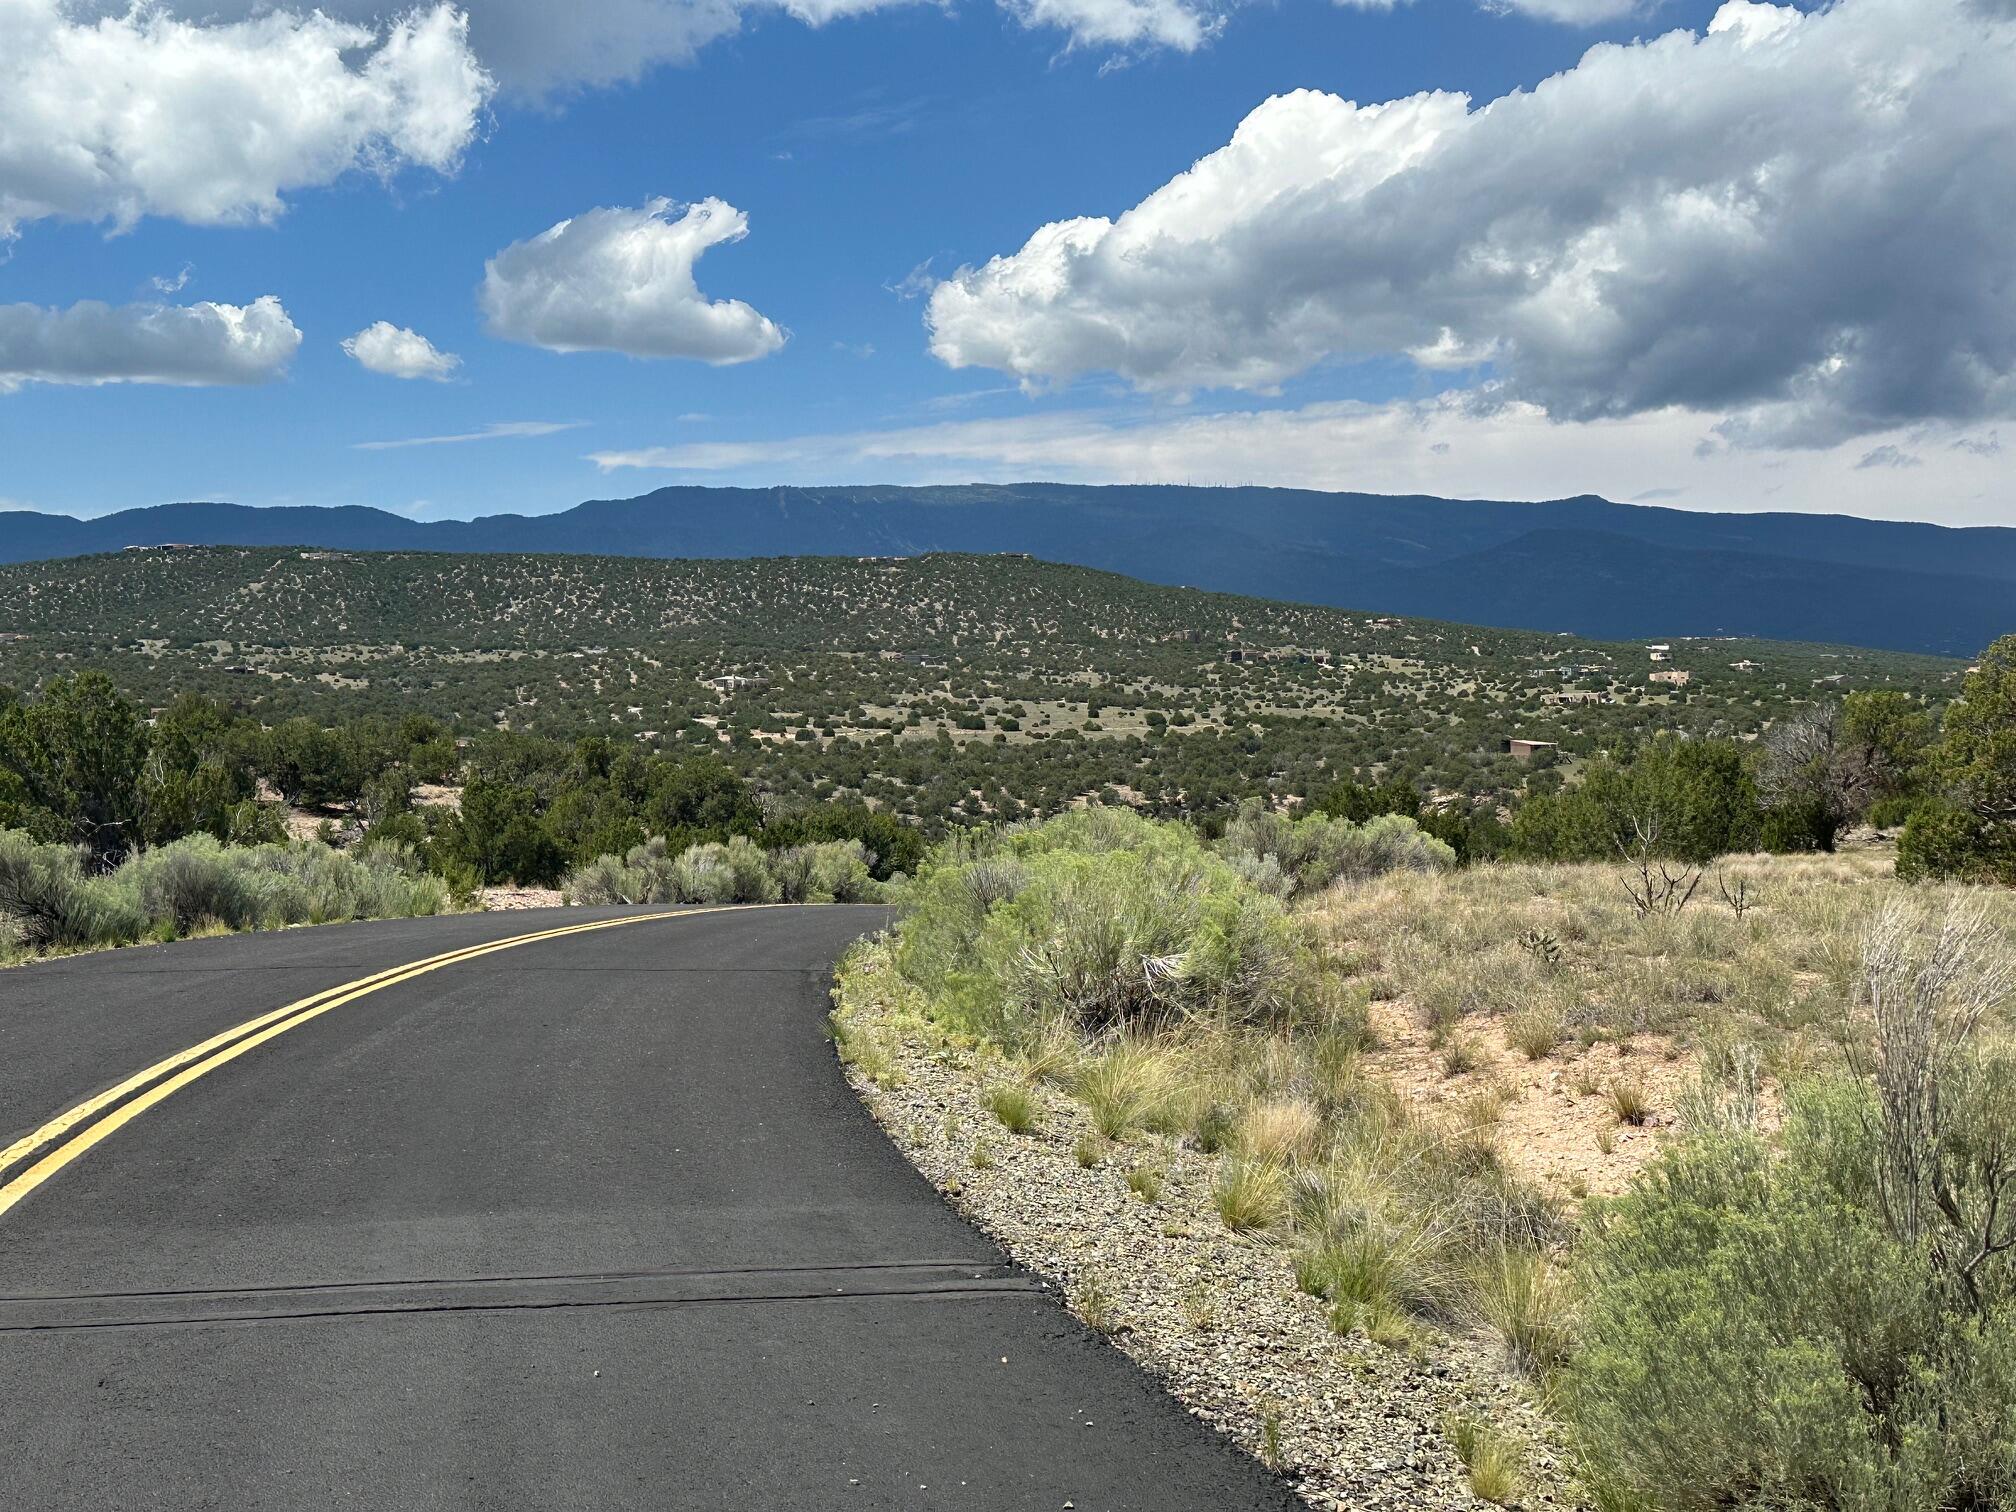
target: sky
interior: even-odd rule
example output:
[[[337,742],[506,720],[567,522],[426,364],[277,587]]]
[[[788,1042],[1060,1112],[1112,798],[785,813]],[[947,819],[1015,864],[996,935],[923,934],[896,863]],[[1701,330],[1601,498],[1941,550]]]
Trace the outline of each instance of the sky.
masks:
[[[0,0],[0,506],[86,515],[175,500],[377,506],[425,519],[553,510],[665,486],[1012,481],[1243,483],[1492,498],[1605,497],[1688,508],[1828,511],[1961,524],[2016,524],[2016,0],[1844,0],[1811,8],[1686,0],[786,0],[476,0],[385,11],[372,0],[327,0],[319,12],[236,0]]]

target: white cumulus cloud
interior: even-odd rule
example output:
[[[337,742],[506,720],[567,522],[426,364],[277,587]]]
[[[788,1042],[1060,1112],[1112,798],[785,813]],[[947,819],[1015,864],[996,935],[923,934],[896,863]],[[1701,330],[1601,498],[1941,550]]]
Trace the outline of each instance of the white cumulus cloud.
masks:
[[[401,379],[426,379],[444,382],[462,362],[458,356],[437,350],[426,338],[411,330],[380,320],[342,341],[342,349],[368,371]]]
[[[116,306],[88,300],[60,310],[29,304],[0,305],[0,393],[30,382],[91,385],[124,382],[185,386],[252,385],[278,379],[303,340],[277,297],[268,295],[242,306],[205,302],[184,306],[147,303]]]
[[[643,357],[682,357],[722,366],[764,357],[782,346],[787,336],[778,325],[739,299],[710,300],[696,286],[693,264],[709,248],[747,235],[746,215],[714,197],[682,208],[660,197],[639,208],[599,208],[561,222],[537,236],[505,248],[488,262],[479,300],[494,335],[561,352],[603,350]]]
[[[151,214],[203,225],[269,221],[283,212],[285,192],[326,184],[355,168],[387,173],[407,165],[452,172],[475,133],[492,84],[468,47],[465,16],[447,4],[413,12],[383,27],[341,21],[318,11],[275,10],[223,24],[180,19],[154,6],[138,4],[96,17],[61,0],[0,0],[0,238],[45,216],[111,222],[122,229]]]
[[[1309,90],[1270,99],[1248,116],[1230,142],[1117,218],[1066,219],[1039,228],[1019,251],[960,271],[935,289],[926,312],[933,352],[950,365],[998,368],[1032,384],[1112,371],[1146,389],[1269,388],[1324,361],[1412,354],[1429,367],[1487,358],[1506,398],[1532,403],[1554,419],[1598,419],[1674,407],[1716,415],[1728,440],[1819,445],[1913,421],[1967,421],[2016,413],[2016,309],[2008,279],[2016,254],[2016,13],[1975,0],[1845,0],[1818,11],[1729,0],[1706,31],[1592,48],[1573,69],[1475,110],[1464,96],[1436,92],[1365,106]]]

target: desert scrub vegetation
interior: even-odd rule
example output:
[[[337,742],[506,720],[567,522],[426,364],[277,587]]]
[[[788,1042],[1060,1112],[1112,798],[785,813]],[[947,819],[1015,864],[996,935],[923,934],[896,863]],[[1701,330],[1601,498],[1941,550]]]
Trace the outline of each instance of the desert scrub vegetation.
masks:
[[[1900,885],[1883,847],[1826,854],[1725,856],[1677,915],[1641,915],[1629,896],[1623,864],[1487,864],[1449,872],[1397,871],[1312,898],[1303,913],[1348,990],[1367,994],[1376,1047],[1367,1063],[1408,1101],[1427,1110],[1458,1108],[1485,1086],[1500,1089],[1499,1144],[1508,1163],[1561,1194],[1614,1194],[1673,1131],[1698,1072],[1747,1058],[1756,1064],[1763,1122],[1772,1122],[1783,1085],[1842,1065],[1841,1014],[1859,991],[1863,935],[1891,900],[1909,893],[1934,906],[1961,895],[1978,899],[1998,948],[2016,949],[2016,896],[1948,884]]]
[[[1484,1316],[1513,1316],[1480,1291],[1496,1256],[1540,1253],[1567,1235],[1561,1214],[1502,1170],[1488,1140],[1454,1121],[1420,1115],[1368,1073],[1367,997],[1328,960],[1306,913],[1247,877],[1218,841],[1109,807],[942,844],[900,895],[897,927],[844,962],[837,995],[849,1045],[866,1029],[881,1031],[910,1078],[897,1092],[856,1063],[856,1079],[892,1133],[948,1195],[1056,1282],[1080,1313],[1168,1379],[1181,1396],[1327,1505],[1471,1507],[1467,1473],[1439,1432],[1445,1411],[1458,1407],[1512,1417],[1507,1441],[1535,1440],[1533,1409],[1501,1390],[1507,1347],[1469,1342]],[[1044,1116],[1029,1136],[1004,1137],[1003,1088],[1018,1089]],[[1556,1334],[1530,1303],[1515,1322],[1542,1353]],[[1555,1454],[1542,1479],[1558,1489]]]
[[[883,889],[871,874],[869,853],[859,840],[831,841],[766,850],[744,836],[731,836],[726,843],[708,842],[692,845],[675,855],[663,837],[654,837],[620,855],[606,854],[567,875],[561,888],[567,902],[583,905],[630,904],[820,903],[876,901]]]
[[[1295,853],[1294,829],[1251,816],[1246,835],[1210,848],[1191,831],[1110,809],[1093,809],[942,846],[905,891],[889,959],[936,1030],[980,1045],[1074,1098],[1108,1147],[1143,1138],[1216,1160],[1209,1201],[1224,1228],[1275,1244],[1302,1289],[1330,1305],[1339,1330],[1403,1343],[1417,1326],[1456,1324],[1485,1305],[1475,1292],[1485,1256],[1536,1255],[1565,1235],[1565,1223],[1548,1202],[1504,1173],[1490,1141],[1465,1122],[1422,1116],[1364,1071],[1368,1000],[1326,960],[1307,917],[1283,904],[1273,857]],[[1358,856],[1359,886],[1386,868],[1447,869],[1447,852],[1402,818],[1365,826],[1308,820],[1316,845]],[[1351,850],[1367,828],[1387,835],[1374,848]]]
[[[2015,957],[1981,901],[1890,898],[1862,928],[1856,996],[1843,1022],[1843,1067],[1790,1085],[1782,1127],[1771,1137],[1748,1125],[1741,1094],[1660,1155],[1624,1195],[1598,1208],[1578,1257],[1583,1292],[1576,1345],[1561,1375],[1559,1398],[1588,1457],[1588,1482],[1613,1505],[1661,1508],[1806,1507],[1882,1512],[1960,1512],[2016,1503],[2016,1062],[2005,1019]]]
[[[1633,904],[1616,864],[1400,866],[1289,900],[1237,856],[1261,853],[1111,811],[945,844],[905,893],[896,931],[852,962],[901,998],[906,1033],[976,1065],[976,1091],[1017,1083],[1050,1108],[1059,1171],[1112,1182],[1178,1228],[1203,1226],[1272,1263],[1326,1317],[1339,1345],[1402,1361],[1478,1347],[1558,1423],[1560,1456],[1534,1455],[1535,1429],[1501,1422],[1509,1397],[1440,1425],[1473,1495],[1519,1502],[1568,1467],[1599,1512],[1971,1512],[2016,1504],[2016,1067],[2008,1000],[2016,951],[2016,897],[1980,886],[1899,883],[1885,852],[1723,857],[1683,909],[1647,912]],[[1234,1297],[1205,1327],[1167,1301],[1186,1336],[1237,1349],[1242,1315]]]
[[[1736,641],[1687,643],[1675,655],[1692,681],[1671,695],[1647,683],[1643,646],[1354,613],[1158,586],[1053,563],[935,553],[896,562],[798,558],[727,561],[225,548],[0,566],[0,703],[35,704],[82,666],[102,671],[143,708],[163,711],[189,694],[209,710],[176,720],[205,788],[250,769],[293,801],[383,804],[387,772],[432,784],[456,766],[501,790],[470,831],[432,837],[495,881],[548,885],[567,869],[664,833],[680,848],[715,834],[722,812],[654,768],[717,757],[775,810],[824,827],[840,811],[888,870],[914,870],[906,848],[967,825],[1043,816],[1109,791],[1157,816],[1228,816],[1245,797],[1306,798],[1358,822],[1388,809],[1417,819],[1468,857],[1495,854],[1509,839],[1501,814],[1569,783],[1595,758],[1670,731],[1696,741],[1747,737],[1859,690],[1906,693],[1927,714],[1959,689],[1964,662],[1851,648]],[[1866,732],[1837,721],[1819,790],[1864,801]],[[1502,748],[1506,735],[1534,736],[1558,747],[1522,763]],[[1813,806],[1797,782],[1782,805],[1802,814]],[[180,739],[156,745],[178,771]]]
[[[0,960],[226,931],[281,928],[287,925],[437,914],[451,908],[450,893],[444,881],[421,870],[409,852],[387,844],[352,856],[314,842],[233,847],[202,833],[133,853],[111,870],[93,870],[87,848],[37,841],[20,831],[0,831]]]

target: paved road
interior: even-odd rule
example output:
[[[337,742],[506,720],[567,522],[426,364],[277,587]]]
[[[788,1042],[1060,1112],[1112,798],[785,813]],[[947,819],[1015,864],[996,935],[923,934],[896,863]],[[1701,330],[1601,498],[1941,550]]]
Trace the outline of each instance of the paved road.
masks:
[[[73,1508],[660,1509],[1065,1508],[1205,1512],[1294,1506],[1276,1483],[1184,1414],[948,1209],[882,1138],[843,1082],[822,1031],[831,963],[849,940],[882,922],[878,910],[834,907],[692,913],[548,939],[455,962],[346,1000],[237,1054],[135,1113],[138,1087],[0,1170],[0,1355],[0,1504],[28,1512]],[[0,1146],[156,1063],[281,1006],[425,957],[625,913],[573,910],[345,926],[108,953],[0,973]]]

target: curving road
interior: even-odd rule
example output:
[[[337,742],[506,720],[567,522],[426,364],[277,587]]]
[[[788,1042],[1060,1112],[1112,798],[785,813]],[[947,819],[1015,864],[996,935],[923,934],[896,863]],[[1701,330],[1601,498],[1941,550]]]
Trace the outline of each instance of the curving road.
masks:
[[[1275,1480],[1189,1417],[948,1209],[881,1136],[842,1080],[823,1031],[832,961],[881,911],[830,907],[707,911],[567,910],[329,927],[106,953],[0,972],[0,1351],[1,1504],[22,1509],[584,1509],[1063,1508],[1208,1512],[1297,1506]]]

